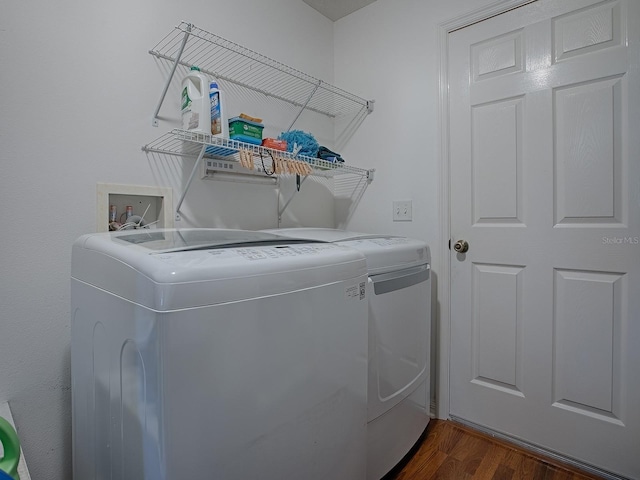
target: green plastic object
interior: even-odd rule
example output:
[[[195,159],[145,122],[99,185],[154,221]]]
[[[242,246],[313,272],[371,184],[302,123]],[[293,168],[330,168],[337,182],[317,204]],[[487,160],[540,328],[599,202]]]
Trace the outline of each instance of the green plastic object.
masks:
[[[20,480],[17,470],[20,457],[20,443],[16,432],[12,425],[7,420],[0,416],[0,439],[4,452],[4,456],[0,460],[0,470],[6,473],[14,480]]]
[[[259,123],[254,122],[238,117],[234,117],[228,120],[229,126],[229,134],[230,138],[239,137],[251,138],[254,139],[259,140],[258,144],[261,143],[264,125]],[[237,139],[241,141],[245,141],[241,138]]]

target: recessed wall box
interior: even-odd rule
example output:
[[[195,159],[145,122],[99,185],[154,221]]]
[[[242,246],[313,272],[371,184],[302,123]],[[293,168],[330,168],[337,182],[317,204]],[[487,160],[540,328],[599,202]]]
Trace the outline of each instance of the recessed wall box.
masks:
[[[96,218],[96,232],[109,231],[110,215],[110,209],[112,205],[115,210],[115,220],[120,223],[125,223],[127,216],[127,207],[131,207],[131,214],[143,218],[143,222],[151,228],[173,228],[174,224],[173,209],[173,193],[172,188],[152,186],[126,185],[105,183],[97,183]]]

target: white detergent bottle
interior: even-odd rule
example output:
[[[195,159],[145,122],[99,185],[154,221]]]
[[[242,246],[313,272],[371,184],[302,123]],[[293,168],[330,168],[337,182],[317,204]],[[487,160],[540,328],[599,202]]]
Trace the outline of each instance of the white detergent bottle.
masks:
[[[220,89],[216,81],[212,79],[209,84],[210,120],[211,118],[210,132],[213,136],[225,138],[229,137],[228,123],[226,114],[225,99],[223,93]]]
[[[194,131],[204,133],[211,133],[211,115],[209,95],[209,79],[205,74],[201,73],[199,67],[193,66],[187,76],[185,76],[182,82],[181,98],[182,126],[184,130]]]

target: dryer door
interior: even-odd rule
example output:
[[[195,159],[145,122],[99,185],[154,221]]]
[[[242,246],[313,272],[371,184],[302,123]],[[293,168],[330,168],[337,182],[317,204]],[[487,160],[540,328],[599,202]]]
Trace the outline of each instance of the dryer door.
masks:
[[[429,365],[431,293],[431,281],[429,264],[378,275],[374,275],[369,278],[369,366],[368,399],[368,421],[377,418],[412,393],[429,376]],[[424,398],[426,409],[428,399]]]

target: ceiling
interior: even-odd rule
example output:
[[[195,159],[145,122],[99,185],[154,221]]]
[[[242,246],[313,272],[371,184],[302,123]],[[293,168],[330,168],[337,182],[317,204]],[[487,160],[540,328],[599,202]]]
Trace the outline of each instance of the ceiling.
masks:
[[[377,0],[302,0],[307,4],[333,21],[335,21],[351,13],[372,3]]]

